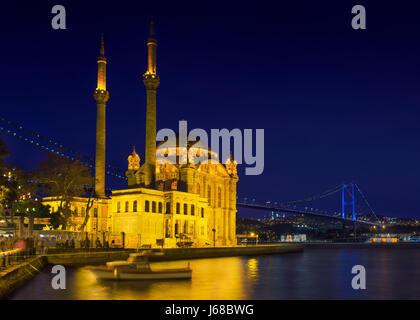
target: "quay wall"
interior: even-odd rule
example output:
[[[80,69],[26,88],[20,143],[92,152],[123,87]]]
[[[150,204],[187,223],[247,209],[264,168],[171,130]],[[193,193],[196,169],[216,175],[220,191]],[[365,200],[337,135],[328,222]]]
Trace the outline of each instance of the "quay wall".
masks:
[[[371,243],[349,242],[344,242],[342,243],[338,242],[334,243],[330,242],[307,242],[301,244],[306,248],[312,248],[321,249],[328,248],[343,249],[341,248],[350,249],[372,249],[370,248],[380,249],[384,248],[386,249],[390,248],[403,249],[420,249],[420,242],[407,242],[385,243]]]
[[[184,248],[162,249],[163,255],[151,257],[149,261],[165,261],[190,259],[209,258],[236,256],[242,256],[272,254],[280,254],[298,252],[303,251],[303,246],[295,244],[280,244],[282,245],[264,246],[240,247],[195,248]],[[68,266],[80,266],[87,265],[104,264],[109,261],[120,260],[126,260],[130,254],[136,250],[128,250],[124,251],[85,252],[78,252],[54,254],[50,254],[46,256],[48,264],[58,264]]]
[[[284,245],[261,246],[239,247],[230,247],[208,248],[184,248],[164,249],[164,256],[156,256],[150,261],[163,261],[178,260],[202,258],[215,258],[219,257],[242,256],[273,254],[279,254],[299,252],[303,251],[303,246],[292,244],[282,244]]]
[[[104,264],[109,261],[121,260],[125,260],[128,258],[129,254],[135,252],[134,250],[120,250],[118,251],[112,251],[90,252],[73,252],[53,254],[48,254],[46,257],[48,264],[70,266],[76,266],[93,265]]]
[[[11,293],[20,286],[22,285],[32,278],[41,271],[47,262],[46,258],[42,256],[39,256],[21,264],[12,267],[4,271],[0,275],[0,299],[2,299]]]

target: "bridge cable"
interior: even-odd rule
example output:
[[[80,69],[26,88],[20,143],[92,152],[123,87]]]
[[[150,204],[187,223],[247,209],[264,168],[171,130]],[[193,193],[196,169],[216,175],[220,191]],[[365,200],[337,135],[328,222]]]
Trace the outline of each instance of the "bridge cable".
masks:
[[[31,130],[25,128],[2,117],[0,117],[0,120],[14,127],[19,130],[23,131],[39,139],[52,144],[60,149],[65,150],[72,154],[76,156],[80,159],[83,158],[89,161],[94,163],[96,161],[91,157],[89,156],[79,152],[73,149],[65,147],[63,144],[57,142],[52,140],[52,139],[45,137]],[[108,168],[117,172],[122,173],[125,171],[121,169],[110,165],[106,165]]]

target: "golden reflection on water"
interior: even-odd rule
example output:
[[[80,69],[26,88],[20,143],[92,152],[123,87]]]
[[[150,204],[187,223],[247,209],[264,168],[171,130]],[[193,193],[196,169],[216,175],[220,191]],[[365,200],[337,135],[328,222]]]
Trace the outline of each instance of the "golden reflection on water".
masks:
[[[247,261],[247,266],[248,270],[247,271],[247,275],[248,279],[253,280],[259,279],[258,278],[258,261],[256,258],[252,258]]]
[[[135,281],[98,281],[92,273],[85,269],[81,268],[74,271],[74,279],[72,283],[74,295],[73,299],[138,299],[142,300],[151,299],[163,299],[167,300],[188,299],[210,299],[214,300],[223,299],[230,299],[235,300],[248,298],[247,293],[251,291],[250,288],[249,278],[256,278],[258,273],[258,263],[257,259],[245,259],[238,257],[233,257],[229,258],[219,258],[208,260],[191,260],[190,264],[193,271],[191,280],[169,280],[161,281],[157,280]],[[186,265],[188,261],[174,261],[172,262],[160,262],[152,263],[152,268],[156,269],[160,268],[181,267]]]

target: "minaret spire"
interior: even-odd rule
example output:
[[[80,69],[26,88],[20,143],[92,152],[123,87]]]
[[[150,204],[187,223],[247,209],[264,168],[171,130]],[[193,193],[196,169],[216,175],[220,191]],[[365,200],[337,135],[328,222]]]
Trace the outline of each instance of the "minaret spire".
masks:
[[[155,38],[154,18],[152,15],[150,25],[150,34],[147,41],[148,53],[148,62],[146,74],[157,74],[156,67],[156,56],[157,42]]]
[[[106,103],[109,98],[109,92],[106,88],[106,68],[107,60],[104,54],[104,45],[103,34],[101,38],[100,55],[97,61],[98,65],[97,86],[94,95],[97,105],[96,139],[95,169],[95,192],[98,197],[105,197],[105,154],[106,132]]]
[[[105,57],[104,50],[104,43],[103,32],[101,35],[101,40],[100,55],[101,57]]]
[[[149,38],[153,38],[155,37],[154,22],[154,17],[152,14],[150,24],[150,34]]]
[[[98,73],[97,88],[102,90],[106,90],[106,66],[107,60],[105,56],[104,49],[104,42],[103,33],[101,36],[100,54],[97,61],[98,65]]]
[[[157,89],[160,83],[160,80],[156,70],[156,56],[157,42],[155,38],[154,25],[154,20],[152,16],[150,26],[150,35],[147,41],[148,57],[147,69],[143,76],[143,82],[146,88],[147,99],[146,114],[146,144],[144,170],[144,182],[146,187],[152,187],[155,179],[156,157],[156,95]]]

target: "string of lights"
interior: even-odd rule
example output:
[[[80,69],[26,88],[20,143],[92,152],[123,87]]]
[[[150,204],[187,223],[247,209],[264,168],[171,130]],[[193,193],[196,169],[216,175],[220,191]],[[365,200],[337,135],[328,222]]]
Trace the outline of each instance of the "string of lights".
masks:
[[[82,153],[79,152],[73,149],[65,147],[64,145],[49,138],[43,136],[31,130],[27,129],[22,126],[15,123],[2,117],[0,117],[0,121],[1,121],[17,129],[27,133],[36,138],[49,143],[61,150],[67,151],[69,153],[75,155],[75,158],[80,159],[78,160],[84,159],[92,163],[94,163],[95,160],[91,157]],[[106,165],[107,167],[108,168],[114,171],[119,173],[120,174],[125,172],[119,168],[117,168],[110,165]]]
[[[40,143],[28,138],[21,135],[16,132],[0,126],[0,130],[11,136],[15,137],[21,140],[22,141],[29,143],[42,150],[50,152],[73,161],[78,160],[90,168],[93,168],[93,165],[82,160],[76,157],[70,156],[62,152],[60,151],[62,150],[52,148]],[[126,181],[128,179],[127,178],[119,174],[114,173],[110,171],[106,171],[106,174]]]

